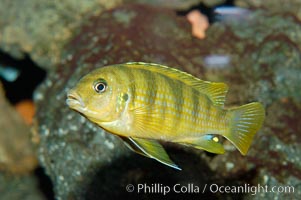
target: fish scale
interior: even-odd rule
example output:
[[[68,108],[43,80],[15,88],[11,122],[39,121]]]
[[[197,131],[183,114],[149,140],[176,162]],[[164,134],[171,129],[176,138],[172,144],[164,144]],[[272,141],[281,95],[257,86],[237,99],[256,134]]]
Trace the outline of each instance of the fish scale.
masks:
[[[172,142],[208,151],[212,153],[222,154],[226,151],[217,136],[225,137],[245,156],[256,133],[262,125],[265,115],[263,106],[257,102],[250,103],[236,108],[224,109],[225,98],[228,88],[227,84],[205,81],[201,80],[187,73],[169,67],[151,63],[132,62],[99,68],[84,76],[68,94],[66,101],[69,107],[84,115],[90,120],[106,130],[120,137],[130,149],[138,153],[151,158],[176,169],[180,169],[169,157],[158,140]]]
[[[216,111],[210,112],[210,101],[205,97],[201,100],[200,94],[194,94],[198,91],[193,92],[192,88],[183,86],[180,82],[160,76],[154,76],[146,70],[134,70],[135,77],[140,77],[141,80],[135,82],[135,89],[140,85],[139,93],[134,94],[137,98],[135,103],[138,107],[142,106],[149,105],[147,110],[148,112],[143,120],[143,124],[147,122],[153,125],[156,120],[153,115],[149,114],[154,110],[162,110],[159,115],[154,115],[162,120],[161,126],[163,131],[150,134],[156,139],[161,139],[162,133],[174,132],[174,134],[168,139],[179,138],[178,136],[189,135],[189,133],[203,134],[211,132],[207,130],[216,128],[215,134],[220,126],[213,127],[212,124],[216,124],[215,117],[212,113],[216,113]],[[199,108],[196,106],[190,106],[193,99],[198,99],[197,104],[198,106],[203,104],[205,108]],[[201,114],[197,117],[192,117],[191,115],[193,107],[196,109],[195,114],[199,109]],[[207,113],[203,113],[202,110],[207,110]],[[196,122],[202,122],[201,126]],[[161,102],[166,102],[166,104],[162,104]],[[173,124],[164,124],[167,122]],[[204,120],[203,116],[207,116]],[[207,132],[203,133],[205,129]],[[149,95],[154,94],[156,95]]]

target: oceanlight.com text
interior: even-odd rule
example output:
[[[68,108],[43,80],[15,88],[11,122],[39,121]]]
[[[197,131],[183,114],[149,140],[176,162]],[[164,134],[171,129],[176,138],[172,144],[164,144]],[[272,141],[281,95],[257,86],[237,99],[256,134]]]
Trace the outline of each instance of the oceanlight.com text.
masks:
[[[128,192],[140,194],[161,194],[166,195],[170,193],[189,194],[195,194],[208,192],[215,193],[219,193],[224,194],[222,193],[243,194],[247,194],[255,195],[259,193],[294,193],[295,191],[294,186],[270,186],[258,184],[258,185],[243,184],[243,185],[228,186],[224,185],[214,184],[197,185],[192,183],[186,184],[177,184],[170,186],[171,185],[166,185],[159,183],[147,184],[146,182],[141,184],[134,185],[132,184],[128,184],[125,189]]]

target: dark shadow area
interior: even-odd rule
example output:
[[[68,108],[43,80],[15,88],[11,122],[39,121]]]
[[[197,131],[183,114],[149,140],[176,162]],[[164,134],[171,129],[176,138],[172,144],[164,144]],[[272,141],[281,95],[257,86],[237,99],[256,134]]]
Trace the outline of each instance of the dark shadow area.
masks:
[[[47,200],[54,200],[55,198],[54,192],[53,189],[53,185],[50,179],[45,173],[44,169],[40,167],[36,169],[34,173],[36,178],[37,178],[38,182],[38,186],[40,191],[43,193]]]
[[[170,156],[182,169],[182,171],[176,170],[161,164],[154,160],[133,153],[129,157],[125,157],[118,159],[110,165],[100,169],[86,189],[85,199],[89,200],[100,199],[184,199],[242,199],[244,195],[242,194],[223,194],[210,192],[209,187],[211,184],[226,185],[238,185],[239,183],[235,177],[230,180],[221,180],[214,172],[210,170],[205,161],[201,160],[197,155],[187,153],[181,149],[169,148],[168,152]],[[127,186],[128,188],[130,183],[133,187],[133,192],[127,192]],[[171,189],[166,195],[163,195],[164,191]],[[204,191],[205,184],[207,189]]]
[[[46,76],[46,72],[35,64],[27,55],[24,59],[19,60],[15,59],[1,51],[0,52],[0,66],[2,69],[9,68],[19,73],[15,81],[8,81],[4,76],[6,75],[0,75],[0,79],[3,84],[4,89],[7,97],[9,101],[13,104],[17,103],[22,100],[27,99],[32,99],[33,92],[38,85],[44,80]]]

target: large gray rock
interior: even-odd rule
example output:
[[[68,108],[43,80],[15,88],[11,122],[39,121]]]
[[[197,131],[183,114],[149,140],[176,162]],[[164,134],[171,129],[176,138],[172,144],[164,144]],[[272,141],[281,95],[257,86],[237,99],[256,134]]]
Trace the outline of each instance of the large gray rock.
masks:
[[[122,0],[112,0],[108,1],[104,0],[93,0],[85,1],[71,0],[59,1],[37,0],[24,1],[22,0],[1,0],[0,13],[0,48],[6,52],[17,58],[22,58],[27,54],[40,66],[48,69],[59,63],[61,51],[63,47],[73,34],[73,33],[85,17],[98,13],[104,10],[109,9],[121,3]]]
[[[188,170],[181,174],[152,160],[129,152],[120,139],[104,131],[67,107],[65,103],[66,93],[77,82],[79,78],[93,69],[106,65],[131,61],[141,61],[161,63],[177,67],[185,66],[191,73],[200,74],[202,69],[197,60],[201,56],[202,47],[197,39],[192,38],[189,24],[184,17],[179,17],[171,10],[140,5],[126,5],[91,18],[84,23],[78,33],[70,42],[64,51],[62,63],[55,72],[50,74],[45,82],[36,93],[35,97],[38,108],[37,117],[39,125],[38,131],[41,135],[41,142],[39,152],[40,161],[53,181],[56,195],[58,199],[75,198],[107,198],[126,194],[125,186],[129,183],[135,183],[153,180],[158,181],[168,174],[175,181],[181,181],[182,176],[190,177],[201,170],[208,170],[203,161],[199,160],[188,154],[184,154],[185,163],[178,162],[182,166],[188,165],[193,171]],[[195,159],[195,162],[200,163],[200,169],[191,166],[191,158]],[[211,177],[205,177],[197,181],[203,184],[203,180],[207,180]]]
[[[66,10],[61,8],[61,4],[40,4],[30,3],[23,7],[22,1],[3,1],[0,8],[1,21],[0,44],[2,49],[18,57],[22,56],[25,51],[40,65],[52,68],[54,63],[59,63],[57,70],[50,73],[47,79],[35,94],[37,106],[37,131],[40,135],[39,159],[53,183],[57,199],[82,199],[123,197],[140,198],[150,198],[147,194],[127,193],[125,189],[127,184],[158,183],[171,186],[177,183],[184,185],[192,183],[202,188],[205,184],[234,185],[238,186],[242,184],[276,186],[295,186],[295,193],[284,193],[262,192],[256,195],[250,193],[238,194],[205,192],[206,197],[223,198],[286,198],[297,199],[300,195],[301,170],[300,161],[300,139],[301,127],[299,121],[301,108],[300,79],[300,55],[301,33],[297,8],[293,9],[267,9],[250,12],[245,21],[234,20],[234,23],[216,23],[209,28],[206,40],[200,41],[191,37],[189,24],[184,17],[178,17],[172,10],[139,5],[126,5],[78,22],[73,21],[95,5],[83,6],[71,6],[73,11],[62,17]],[[119,139],[92,124],[78,114],[68,109],[65,103],[66,91],[77,82],[80,77],[96,67],[130,61],[138,61],[155,62],[183,69],[203,79],[224,81],[231,87],[226,102],[227,107],[245,104],[251,101],[260,101],[266,106],[267,116],[263,129],[256,135],[250,151],[246,157],[241,156],[226,140],[224,144],[228,151],[223,155],[213,156],[197,150],[166,144],[168,151],[173,159],[184,169],[180,172],[170,169],[154,161],[129,152]],[[186,197],[193,194],[183,194],[169,193],[168,198]],[[9,4],[12,12],[5,17],[5,12]],[[35,6],[40,14],[31,15]],[[56,31],[47,31],[51,24]],[[54,37],[46,33],[56,33],[60,36]],[[52,8],[61,12],[48,11]],[[70,30],[76,30],[73,35]],[[220,57],[224,62],[220,64]]]
[[[0,13],[0,49],[19,59],[24,57],[25,55],[29,55],[31,59],[41,67],[48,70],[53,68],[60,63],[61,54],[64,46],[73,35],[77,31],[83,20],[91,16],[96,15],[104,11],[115,7],[124,3],[135,3],[148,4],[160,7],[167,7],[179,10],[186,10],[193,6],[202,2],[211,6],[225,1],[223,0],[188,0],[184,1],[178,0],[167,1],[161,0],[154,0],[150,1],[140,0],[91,0],[87,1],[71,0],[58,1],[38,0],[1,0]]]
[[[273,186],[281,189],[285,186],[294,187],[294,192],[270,192],[261,192],[255,196],[248,194],[250,199],[271,198],[286,198],[297,199],[301,192],[301,173],[300,156],[301,148],[300,144],[301,124],[299,123],[301,107],[301,87],[297,80],[301,80],[301,47],[301,27],[293,11],[289,13],[270,14],[265,10],[256,10],[249,13],[243,22],[235,19],[233,23],[223,22],[214,24],[206,34],[215,36],[206,38],[205,44],[220,48],[211,48],[208,54],[227,56],[225,65],[206,65],[205,74],[209,79],[224,80],[229,84],[230,88],[226,104],[230,106],[258,100],[266,106],[266,119],[262,129],[255,137],[251,149],[246,157],[239,156],[237,151],[217,156],[209,163],[211,169],[218,172],[224,178],[244,176],[242,174],[249,174],[250,178],[240,181],[255,185],[267,186],[270,191]]]
[[[41,135],[39,157],[42,164],[53,181],[57,198],[105,198],[127,196],[134,198],[149,198],[148,194],[127,193],[125,189],[127,184],[158,183],[171,186],[178,182],[184,185],[193,183],[201,188],[206,184],[216,183],[220,185],[240,186],[246,184],[272,187],[291,186],[295,187],[295,193],[286,193],[261,192],[256,195],[252,193],[213,193],[207,188],[205,196],[217,198],[244,198],[281,197],[296,198],[300,195],[301,170],[300,163],[300,139],[301,128],[298,120],[301,107],[300,81],[300,39],[301,27],[291,14],[285,17],[276,15],[267,16],[265,12],[260,10],[248,13],[246,21],[223,22],[215,24],[209,28],[206,40],[200,41],[191,37],[189,24],[184,18],[178,17],[171,10],[138,5],[126,5],[88,19],[81,27],[65,49],[61,65],[48,78],[36,93],[36,101],[38,105],[37,119],[39,123],[38,131]],[[240,105],[253,101],[261,101],[266,107],[267,118],[263,127],[256,136],[247,157],[243,157],[225,140],[226,154],[213,156],[198,150],[171,145],[166,145],[171,156],[184,170],[180,172],[170,169],[152,160],[130,153],[119,139],[103,131],[66,107],[65,102],[66,92],[77,82],[80,77],[96,67],[129,61],[142,61],[159,63],[180,68],[204,79],[223,81],[229,85],[230,89],[226,102],[227,107]],[[173,198],[179,197],[178,193],[170,193],[168,197]],[[186,196],[193,194],[181,194]]]
[[[300,20],[301,18],[301,9],[300,11],[301,2],[298,0],[284,1],[286,0],[267,0],[263,1],[253,0],[237,0],[233,3],[238,6],[243,7],[254,9],[258,9],[258,8],[266,10],[269,13],[277,15],[283,15],[287,17],[286,14],[288,14],[293,18]]]

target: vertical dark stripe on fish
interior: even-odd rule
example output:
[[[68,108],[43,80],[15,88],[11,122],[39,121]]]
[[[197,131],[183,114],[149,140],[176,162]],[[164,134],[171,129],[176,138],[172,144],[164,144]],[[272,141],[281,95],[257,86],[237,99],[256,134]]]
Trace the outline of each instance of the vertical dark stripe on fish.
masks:
[[[158,75],[152,72],[148,71],[147,70],[148,74],[147,72],[149,78],[147,79],[148,81],[149,90],[147,94],[150,109],[151,109],[150,113],[153,113],[152,117],[148,120],[151,120],[151,124],[152,123],[156,124],[159,120],[158,117],[161,116],[156,114],[160,112],[161,111],[157,110],[155,99],[156,101],[156,97],[158,88],[157,82],[158,78],[157,77]],[[156,129],[157,128],[159,128],[159,124],[157,124]]]
[[[171,79],[166,77],[166,83],[168,87],[167,91],[169,92],[165,93],[169,95],[166,97],[171,105],[167,106],[168,110],[172,111],[176,106],[177,92],[177,85],[175,80]],[[168,125],[171,127],[171,131],[173,132],[177,130],[177,120],[175,120],[177,111],[175,109],[175,113],[173,113],[171,121],[172,123],[172,125]]]
[[[136,94],[136,85],[134,79],[135,81],[135,77],[133,73],[133,69],[126,66],[123,67],[126,69],[126,74],[129,80],[129,89],[130,93],[131,101],[134,107],[134,105]]]
[[[118,70],[111,70],[111,71],[113,74],[114,78],[116,81],[120,86],[118,88],[118,84],[117,87],[115,89],[117,92],[118,93],[117,98],[116,110],[118,111],[122,109],[124,109],[124,107],[128,97],[127,90],[125,91],[121,88],[125,88],[123,86],[124,83],[129,83],[130,80],[127,72],[127,68],[125,66],[121,65],[118,68]]]
[[[204,102],[205,104],[204,103],[204,108],[206,112],[204,113],[205,115],[205,121],[206,123],[210,123],[211,125],[211,116],[210,112],[211,106],[211,100],[207,97]]]
[[[187,98],[184,98],[183,109],[182,113],[181,114],[181,123],[183,124],[182,127],[184,127],[186,129],[190,128],[191,123],[189,119],[189,118],[191,114],[191,108],[189,108],[190,104],[192,103],[191,99],[193,99],[193,92],[191,87],[185,87],[185,91],[184,96]]]
[[[149,96],[148,95],[149,99],[149,103],[153,109],[153,105],[155,105],[155,101],[154,103],[156,96],[158,87],[157,84],[157,74],[151,73],[153,72],[148,71],[148,75],[149,77],[148,81],[149,89],[149,94],[148,92]]]
[[[130,81],[130,79],[128,71],[129,71],[127,67],[122,65],[121,65],[118,72],[118,76],[116,78],[117,81],[122,82],[118,84],[121,84],[121,85],[120,89],[121,88],[123,88],[122,85],[123,87],[122,83],[123,84],[131,82]],[[118,91],[121,92],[128,92],[126,91]]]
[[[159,73],[156,77],[157,83],[157,87],[155,99],[154,99],[156,107],[157,108],[159,113],[160,113],[161,119],[162,128],[163,127],[167,127],[165,126],[166,118],[166,108],[163,107],[165,99],[164,100],[166,92],[165,90],[166,88],[164,86],[166,81],[164,76],[160,74]]]
[[[177,119],[173,121],[175,121],[175,127],[179,127],[181,123],[184,123],[181,116],[183,116],[185,111],[185,104],[188,102],[184,102],[185,100],[184,88],[184,84],[179,83],[179,81],[175,81],[175,85],[177,86],[176,93],[175,102],[176,114],[175,119]],[[187,89],[186,87],[185,90]],[[186,94],[186,91],[185,92]]]
[[[198,118],[197,115],[198,115],[200,111],[198,110],[200,110],[199,107],[199,99],[200,99],[197,91],[195,90],[193,90],[192,93],[193,93],[192,96],[192,117],[194,121],[193,122],[195,129],[198,130],[201,126],[196,122],[198,122]]]
[[[151,106],[149,104],[149,97],[148,93],[150,89],[150,85],[149,80],[150,76],[150,72],[144,69],[140,69],[136,71],[138,72],[137,73],[138,77],[140,76],[141,85],[137,87],[141,87],[145,86],[145,88],[139,88],[144,90],[144,93],[141,93],[142,97],[143,96],[145,106],[147,113],[144,117],[143,121],[144,120],[146,122],[153,122],[153,118],[151,114]]]

